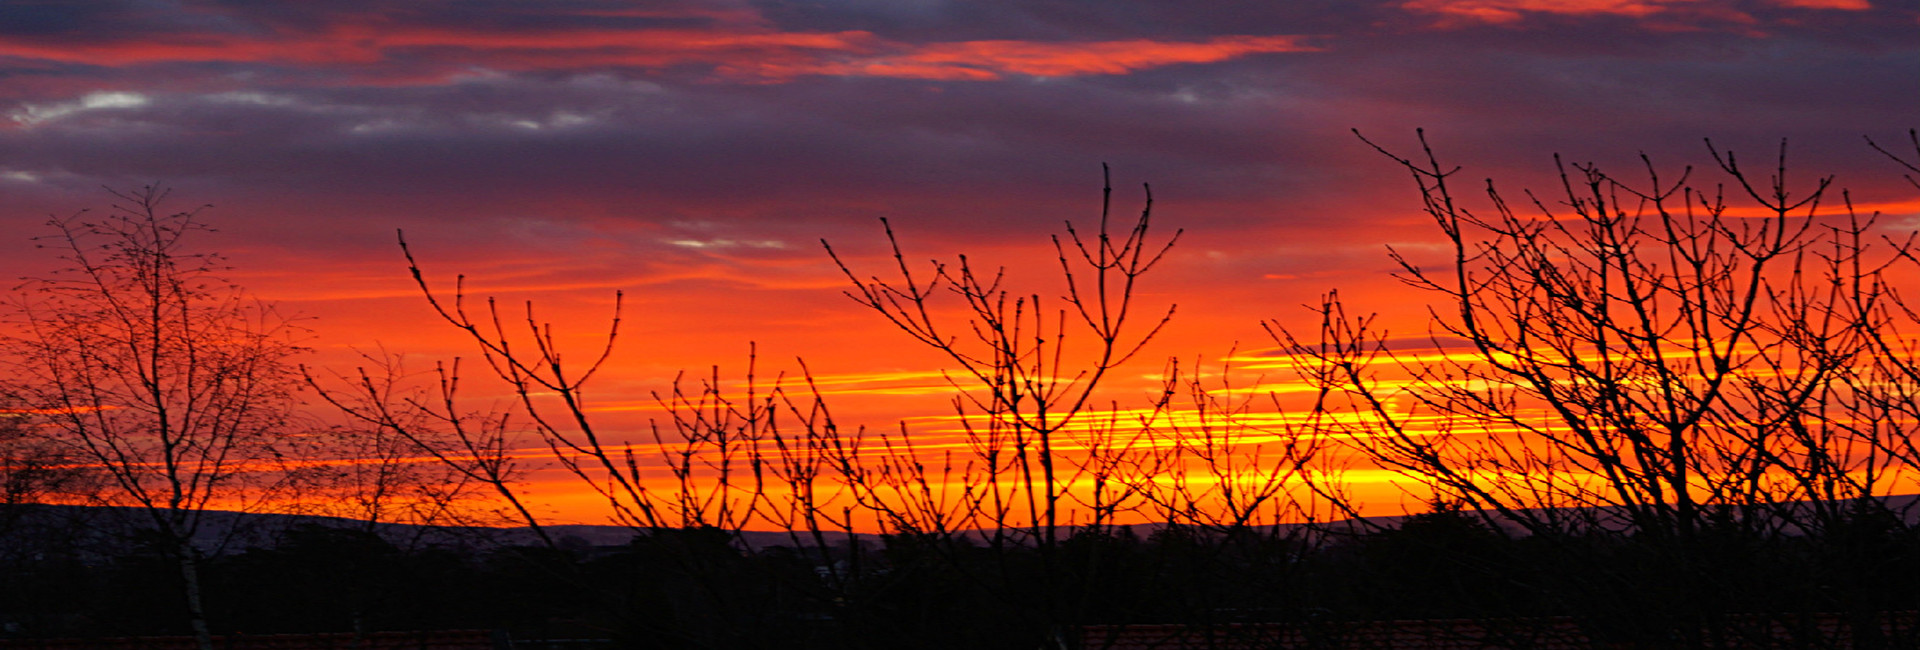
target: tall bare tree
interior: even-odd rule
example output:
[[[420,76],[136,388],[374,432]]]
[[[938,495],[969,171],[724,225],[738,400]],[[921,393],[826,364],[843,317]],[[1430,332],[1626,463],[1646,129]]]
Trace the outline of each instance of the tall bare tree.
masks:
[[[221,257],[191,248],[192,237],[208,230],[196,211],[164,212],[165,189],[147,187],[115,195],[112,211],[96,218],[84,213],[48,221],[56,233],[41,240],[59,253],[68,266],[27,282],[13,307],[12,331],[4,341],[12,373],[11,398],[41,414],[39,434],[103,475],[105,503],[141,510],[178,564],[192,630],[204,650],[212,648],[199,572],[203,554],[194,539],[211,507],[243,507],[267,498],[279,472],[276,445],[288,432],[298,375],[290,360],[300,352],[295,328],[271,307],[220,276]]]
[[[1421,209],[1443,237],[1444,253],[1431,257],[1393,252],[1401,281],[1431,298],[1426,341],[1390,337],[1371,316],[1350,315],[1337,294],[1322,302],[1317,337],[1274,328],[1276,338],[1321,396],[1317,410],[1344,415],[1324,422],[1360,458],[1401,475],[1427,498],[1548,539],[1572,533],[1634,539],[1670,566],[1676,600],[1665,614],[1694,617],[1675,630],[1684,635],[1717,633],[1719,587],[1701,576],[1713,560],[1713,538],[1773,539],[1839,528],[1905,484],[1912,471],[1914,347],[1902,336],[1916,320],[1897,291],[1913,269],[1913,233],[1883,230],[1825,176],[1794,182],[1784,149],[1758,173],[1727,151],[1708,146],[1717,180],[1704,183],[1689,169],[1672,174],[1643,159],[1643,170],[1622,176],[1591,165],[1559,164],[1560,186],[1552,196],[1513,200],[1490,180],[1466,192],[1421,136],[1421,153],[1403,157],[1375,145],[1415,180]]]
[[[944,374],[955,390],[954,402],[986,481],[983,506],[986,519],[969,522],[999,534],[1016,534],[1048,547],[1056,543],[1072,485],[1102,463],[1100,458],[1063,454],[1075,432],[1101,437],[1102,389],[1113,372],[1137,356],[1173,317],[1175,306],[1142,310],[1140,282],[1179,240],[1179,229],[1162,240],[1153,235],[1151,190],[1138,217],[1130,222],[1113,217],[1111,183],[1104,183],[1101,210],[1095,230],[1077,229],[1070,220],[1052,241],[1065,287],[1056,297],[1009,288],[1003,270],[977,266],[963,255],[953,263],[935,260],[922,272],[908,262],[890,225],[885,226],[894,264],[888,277],[859,274],[828,246],[827,250],[853,286],[847,295],[953,364]],[[1094,526],[1109,523],[1111,503],[1090,503]],[[1107,440],[1080,440],[1088,449],[1116,451],[1128,446]]]
[[[1522,215],[1489,180],[1484,187],[1485,207],[1472,208],[1452,183],[1455,172],[1427,151],[1420,159],[1390,156],[1417,181],[1424,210],[1445,238],[1448,254],[1439,264],[1394,253],[1403,282],[1434,297],[1427,354],[1407,354],[1367,317],[1349,317],[1337,296],[1322,305],[1323,328],[1317,341],[1277,329],[1275,334],[1329,396],[1320,407],[1352,411],[1347,439],[1369,459],[1418,479],[1444,500],[1494,510],[1540,531],[1553,526],[1542,506],[1602,506],[1640,530],[1690,534],[1715,507],[1752,508],[1796,500],[1830,501],[1885,493],[1889,458],[1852,426],[1869,384],[1852,380],[1869,371],[1901,316],[1893,271],[1910,257],[1909,239],[1879,237],[1871,215],[1859,215],[1831,189],[1831,177],[1792,187],[1783,156],[1763,183],[1725,151],[1712,151],[1726,187],[1693,183],[1686,172],[1669,179],[1649,162],[1637,183],[1587,165],[1562,165],[1560,196],[1553,202],[1527,195],[1538,215]]]

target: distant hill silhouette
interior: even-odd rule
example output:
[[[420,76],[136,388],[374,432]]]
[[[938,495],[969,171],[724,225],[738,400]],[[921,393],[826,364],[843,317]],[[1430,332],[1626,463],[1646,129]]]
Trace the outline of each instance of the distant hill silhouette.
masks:
[[[0,530],[0,537],[37,538],[112,555],[151,529],[145,509],[134,507],[37,504],[0,505],[8,524]],[[315,515],[263,513],[205,510],[201,527],[194,535],[194,543],[209,554],[272,546],[285,531],[301,526],[319,526],[346,529],[369,529],[369,524],[363,520]],[[530,527],[440,526],[381,523],[371,525],[370,531],[400,547],[421,546],[461,547],[542,545],[539,537]],[[575,524],[561,524],[542,527],[558,544],[602,547],[623,545],[630,541],[635,532],[626,526]],[[793,536],[783,531],[746,531],[740,534],[743,543],[755,548],[794,545]],[[845,542],[847,534],[829,531],[822,535],[831,545]]]
[[[105,556],[120,553],[149,529],[144,509],[133,507],[21,504],[0,507],[5,514],[0,539],[57,544]],[[285,531],[302,525],[361,530],[369,526],[364,520],[312,515],[207,511],[193,542],[208,553],[235,552],[274,545]],[[429,546],[466,548],[541,545],[540,537],[529,527],[435,526],[383,523],[373,524],[370,531],[400,547]],[[561,546],[609,547],[627,544],[636,533],[626,526],[579,524],[544,525],[543,530]],[[1258,527],[1262,532],[1301,533],[1314,526],[1320,534],[1360,534],[1370,530],[1396,528],[1415,514],[1371,516],[1311,524],[1286,524]],[[782,531],[741,531],[738,540],[752,549],[813,544],[813,536]],[[1920,525],[1920,495],[1895,495],[1881,498],[1890,511],[1900,513],[1907,525]],[[1119,526],[1143,538],[1167,526],[1158,522]],[[848,534],[831,530],[821,535],[828,545],[845,545]],[[986,532],[972,531],[961,535],[984,541]],[[1517,524],[1502,525],[1510,534],[1524,534]],[[876,535],[862,534],[854,537],[872,540]],[[1603,511],[1596,519],[1610,520]]]

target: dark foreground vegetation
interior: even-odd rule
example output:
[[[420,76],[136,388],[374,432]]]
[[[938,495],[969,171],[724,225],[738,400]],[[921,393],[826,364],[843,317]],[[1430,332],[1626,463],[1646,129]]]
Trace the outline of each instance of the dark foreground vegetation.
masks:
[[[1178,623],[1254,643],[1277,628],[1244,625],[1277,622],[1312,631],[1320,647],[1340,647],[1351,623],[1370,620],[1481,619],[1493,631],[1492,644],[1519,647],[1563,616],[1604,647],[1915,647],[1920,638],[1911,616],[1920,601],[1920,534],[1875,506],[1863,508],[1842,527],[1812,535],[1768,536],[1735,519],[1719,519],[1687,543],[1638,535],[1516,537],[1487,528],[1476,515],[1446,510],[1417,515],[1383,528],[1203,530],[1189,528],[1077,530],[1050,551],[913,535],[888,535],[835,546],[828,554],[786,547],[742,549],[731,532],[708,529],[658,531],[622,546],[595,546],[570,538],[558,548],[444,544],[410,549],[362,530],[296,525],[275,535],[271,545],[221,555],[201,565],[213,634],[484,629],[506,631],[513,639],[607,639],[620,648],[1033,648],[1077,640],[1079,626]],[[115,549],[10,539],[0,611],[7,638],[187,635],[177,568],[151,539],[129,539]],[[1845,622],[1838,631],[1812,625],[1822,616]]]
[[[1159,387],[1123,386],[1175,310],[1142,288],[1179,239],[1153,228],[1150,196],[1135,220],[1117,217],[1107,189],[1096,226],[1069,224],[1054,241],[1061,284],[1028,292],[968,258],[914,264],[889,228],[886,253],[861,258],[827,245],[855,303],[944,358],[957,432],[933,446],[920,430],[842,422],[803,364],[793,377],[702,375],[659,389],[651,441],[603,428],[588,402],[621,334],[618,300],[599,349],[565,351],[531,304],[509,309],[428,275],[401,242],[424,300],[474,347],[482,377],[512,397],[502,403],[473,403],[457,360],[418,373],[380,356],[353,370],[305,368],[298,327],[219,277],[220,258],[184,245],[202,226],[194,212],[166,213],[160,189],[124,193],[108,217],[54,219],[52,242],[70,266],[27,284],[5,336],[0,489],[6,570],[0,621],[9,636],[182,633],[209,650],[220,634],[485,628],[528,638],[593,638],[628,647],[1036,648],[1135,644],[1120,625],[1162,625],[1188,647],[1353,647],[1425,644],[1378,634],[1424,628],[1460,647],[1917,647],[1920,539],[1910,495],[1920,482],[1920,357],[1920,233],[1859,209],[1833,179],[1790,176],[1784,153],[1757,171],[1709,144],[1707,173],[1646,166],[1628,175],[1564,163],[1553,195],[1509,195],[1491,181],[1468,188],[1423,142],[1411,157],[1376,148],[1411,176],[1436,245],[1392,254],[1400,279],[1427,300],[1424,336],[1395,336],[1330,292],[1309,308],[1315,324],[1268,323],[1273,345],[1251,357],[1282,376],[1249,386],[1227,369],[1167,360]],[[522,478],[534,461],[598,495],[628,544],[584,543],[537,515]],[[248,546],[212,543],[217,504],[339,518],[331,526],[290,528]],[[1346,475],[1354,469],[1387,476],[1428,511],[1399,520],[1366,519]],[[49,502],[113,505],[139,521],[129,536],[13,516]],[[480,521],[522,526],[518,540],[394,534]],[[1898,147],[1869,146],[1920,190],[1920,133]],[[1367,628],[1362,621],[1465,621]]]

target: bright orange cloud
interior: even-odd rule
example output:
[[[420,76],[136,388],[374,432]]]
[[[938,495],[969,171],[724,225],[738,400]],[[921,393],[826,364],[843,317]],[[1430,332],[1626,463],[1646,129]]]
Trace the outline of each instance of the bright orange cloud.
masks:
[[[997,40],[926,44],[896,56],[865,57],[858,60],[797,71],[802,73],[939,79],[995,79],[1006,73],[1035,76],[1071,76],[1125,74],[1132,71],[1170,65],[1219,62],[1258,53],[1313,51],[1317,49],[1295,36],[1228,36],[1201,42],[1177,42],[1138,40],[1074,43],[1044,43]]]
[[[1490,23],[1507,23],[1520,20],[1527,13],[1541,13],[1579,15],[1616,15],[1643,17],[1666,10],[1669,5],[1694,3],[1698,0],[1410,0],[1401,7],[1416,12],[1438,14],[1448,17]]]

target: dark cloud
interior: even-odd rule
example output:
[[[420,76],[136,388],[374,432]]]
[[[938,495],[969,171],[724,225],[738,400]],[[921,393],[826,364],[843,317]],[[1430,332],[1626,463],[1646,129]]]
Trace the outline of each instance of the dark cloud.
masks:
[[[33,36],[76,33],[84,29],[94,27],[101,18],[111,13],[112,9],[107,3],[85,4],[51,1],[38,2],[13,2],[0,4],[0,33],[9,36]]]
[[[184,3],[180,19],[138,2],[81,10],[52,5],[13,5],[0,66],[0,189],[38,205],[88,205],[97,186],[164,180],[235,206],[285,246],[330,241],[344,250],[404,226],[506,250],[541,235],[569,242],[615,238],[668,259],[773,260],[808,256],[817,237],[871,237],[873,220],[884,215],[950,245],[1043,235],[1063,218],[1093,216],[1100,162],[1112,163],[1123,193],[1150,179],[1169,219],[1186,219],[1198,243],[1244,255],[1234,274],[1290,263],[1267,241],[1325,237],[1328,249],[1372,248],[1412,206],[1396,170],[1347,133],[1356,127],[1402,151],[1424,126],[1447,157],[1524,186],[1551,186],[1551,153],[1627,166],[1643,151],[1675,164],[1704,163],[1703,137],[1743,151],[1767,151],[1789,137],[1798,160],[1874,187],[1897,187],[1898,177],[1863,147],[1860,135],[1903,133],[1920,101],[1920,45],[1898,38],[1916,25],[1914,3],[1878,3],[1869,11],[1793,9],[1762,2],[1727,3],[1720,14],[1582,15],[1523,12],[1508,22],[1474,22],[1385,2],[1231,3],[1199,11],[1178,3],[989,2],[527,3],[417,3],[392,12],[370,3]],[[1223,37],[1305,35],[1312,51],[1205,52]],[[1185,48],[1114,69],[1116,56],[1161,44]]]

